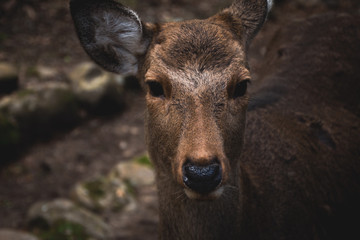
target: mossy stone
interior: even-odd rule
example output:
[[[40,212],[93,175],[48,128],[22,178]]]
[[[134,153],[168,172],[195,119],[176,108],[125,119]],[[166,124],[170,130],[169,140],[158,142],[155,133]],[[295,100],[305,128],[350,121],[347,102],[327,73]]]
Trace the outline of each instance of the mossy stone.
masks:
[[[4,114],[0,113],[0,148],[17,144],[20,142],[20,132],[16,124],[12,121]]]
[[[150,159],[148,155],[145,155],[141,156],[135,159],[135,162],[139,164],[144,165],[149,167],[153,167],[152,162],[151,163]]]
[[[98,178],[100,179],[95,179],[91,181],[84,183],[84,187],[87,191],[89,195],[93,200],[97,200],[104,197],[106,194],[105,187],[106,189],[106,184],[104,179]]]
[[[84,227],[79,224],[64,220],[58,220],[50,227],[46,229],[39,229],[37,234],[41,240],[85,240],[89,239],[89,237],[84,228]]]

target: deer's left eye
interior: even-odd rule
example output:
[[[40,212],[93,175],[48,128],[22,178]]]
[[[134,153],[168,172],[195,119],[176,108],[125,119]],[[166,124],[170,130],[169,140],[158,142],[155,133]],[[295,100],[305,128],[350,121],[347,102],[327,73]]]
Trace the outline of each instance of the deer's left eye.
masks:
[[[241,97],[245,95],[247,91],[247,86],[250,81],[250,79],[248,79],[237,83],[235,86],[234,91],[232,97],[234,99]]]
[[[163,99],[165,98],[165,93],[162,84],[158,82],[154,81],[148,81],[147,84],[149,88],[150,92],[150,94],[154,97],[155,97]]]

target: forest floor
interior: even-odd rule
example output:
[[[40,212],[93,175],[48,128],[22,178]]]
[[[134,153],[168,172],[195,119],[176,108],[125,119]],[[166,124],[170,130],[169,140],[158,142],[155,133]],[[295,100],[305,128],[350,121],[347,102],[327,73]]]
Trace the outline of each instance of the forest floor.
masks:
[[[95,116],[78,126],[44,141],[35,141],[28,149],[18,149],[21,153],[17,160],[0,167],[0,228],[11,228],[22,229],[26,228],[26,213],[30,206],[36,202],[69,197],[70,189],[75,183],[93,176],[105,174],[119,162],[129,160],[146,152],[144,138],[143,115],[145,107],[141,90],[130,90],[126,94],[127,106],[121,113],[105,117]],[[68,1],[62,0],[1,0],[0,5],[0,61],[6,61],[16,64],[20,70],[20,86],[26,86],[30,84],[42,84],[36,80],[27,80],[25,70],[34,65],[44,65],[48,67],[55,68],[61,73],[54,81],[68,81],[65,76],[78,62],[90,61],[78,42],[68,9]],[[256,38],[251,49],[250,63],[255,75],[257,71],[261,66],[261,60],[267,45],[276,31],[290,20],[330,11],[346,11],[359,13],[360,5],[357,1],[275,1],[275,8],[264,28]],[[135,1],[125,1],[137,11],[144,21],[166,21],[197,18],[204,18],[211,15],[229,4],[232,0],[204,0],[192,1],[186,0],[176,1],[164,0],[160,1],[150,0],[140,4]],[[156,216],[150,215],[142,217],[142,213],[139,213],[138,220],[127,226],[128,231],[133,231],[133,236],[126,239],[145,239],[140,236],[156,236]],[[116,217],[113,213],[104,217],[110,220]]]

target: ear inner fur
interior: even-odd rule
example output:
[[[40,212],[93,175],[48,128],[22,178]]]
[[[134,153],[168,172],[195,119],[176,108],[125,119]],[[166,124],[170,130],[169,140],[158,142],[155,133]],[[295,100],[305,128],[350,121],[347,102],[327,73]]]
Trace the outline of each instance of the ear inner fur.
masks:
[[[72,0],[70,4],[71,11],[79,38],[85,50],[91,58],[107,70],[118,73],[127,74],[136,74],[138,70],[139,57],[144,56],[151,41],[151,31],[145,28],[137,14],[135,12],[119,3],[109,0],[100,1],[92,0],[80,0],[76,1]]]

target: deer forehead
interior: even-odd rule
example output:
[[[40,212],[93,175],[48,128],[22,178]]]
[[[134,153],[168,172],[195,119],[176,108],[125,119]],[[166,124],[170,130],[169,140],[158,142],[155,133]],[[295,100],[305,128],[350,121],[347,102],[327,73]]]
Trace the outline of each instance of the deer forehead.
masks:
[[[233,75],[245,75],[248,71],[245,58],[244,48],[232,33],[214,24],[201,20],[187,21],[189,22],[167,24],[163,26],[160,32],[154,39],[153,47],[150,51],[149,56],[149,67],[145,75],[145,79],[152,79],[165,78],[172,85],[190,89],[191,91],[209,88],[214,88],[214,86],[226,86],[228,82],[232,79]]]

